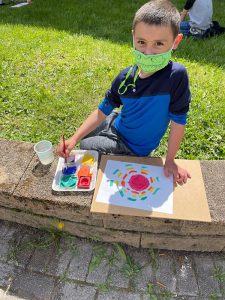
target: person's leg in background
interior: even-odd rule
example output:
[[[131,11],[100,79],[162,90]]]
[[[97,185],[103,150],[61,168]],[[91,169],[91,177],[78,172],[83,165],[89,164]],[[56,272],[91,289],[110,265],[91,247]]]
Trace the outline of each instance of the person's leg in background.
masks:
[[[189,21],[184,21],[180,23],[180,31],[178,32],[182,33],[184,36],[190,36],[190,26]]]

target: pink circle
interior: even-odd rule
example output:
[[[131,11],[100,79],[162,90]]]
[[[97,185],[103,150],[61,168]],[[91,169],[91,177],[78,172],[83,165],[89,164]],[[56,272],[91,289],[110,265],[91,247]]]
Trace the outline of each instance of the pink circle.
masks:
[[[138,174],[136,175],[131,176],[130,180],[128,181],[130,182],[128,182],[132,189],[139,191],[145,190],[147,187],[148,189],[149,183],[148,179],[145,176]]]

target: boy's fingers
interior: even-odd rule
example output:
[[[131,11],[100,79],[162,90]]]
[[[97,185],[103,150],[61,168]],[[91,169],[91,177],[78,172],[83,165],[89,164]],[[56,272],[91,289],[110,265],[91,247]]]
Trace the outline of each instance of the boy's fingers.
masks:
[[[66,142],[66,146],[65,153],[64,157],[68,157],[73,149],[74,149],[75,144],[72,142],[68,140]]]
[[[67,158],[69,156],[72,149],[67,148],[65,152],[66,152],[65,155]]]
[[[176,181],[179,185],[183,185],[185,182],[185,176],[183,176],[180,174],[178,174],[177,177]]]
[[[186,176],[183,180],[184,184],[185,183],[187,182],[187,178]]]
[[[169,173],[168,169],[164,167],[164,175],[167,177],[169,177]]]
[[[63,142],[59,142],[61,143],[57,146],[57,154],[62,157],[65,157],[64,148]]]

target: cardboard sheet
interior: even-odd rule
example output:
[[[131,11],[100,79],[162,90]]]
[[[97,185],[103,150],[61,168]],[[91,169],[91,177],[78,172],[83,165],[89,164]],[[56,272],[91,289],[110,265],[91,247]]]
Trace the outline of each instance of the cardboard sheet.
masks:
[[[98,194],[99,189],[105,169],[107,161],[110,160],[147,165],[158,166],[163,166],[163,160],[159,158],[121,156],[103,155],[101,158],[93,201],[92,200],[91,212],[115,214],[123,215],[136,216],[150,217],[174,219],[197,221],[211,222],[208,204],[205,191],[204,184],[199,161],[195,160],[175,160],[182,167],[187,169],[190,173],[192,177],[184,186],[174,186],[173,197],[173,213],[171,214],[154,211],[148,211],[135,208],[126,207],[109,204],[96,201],[96,198]]]

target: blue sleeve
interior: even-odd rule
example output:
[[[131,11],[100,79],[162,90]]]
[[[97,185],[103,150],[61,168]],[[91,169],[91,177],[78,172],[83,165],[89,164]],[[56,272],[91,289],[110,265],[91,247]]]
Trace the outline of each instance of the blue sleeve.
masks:
[[[115,108],[115,107],[119,108],[122,103],[121,104],[120,96],[118,92],[119,86],[121,82],[121,72],[113,81],[110,89],[106,92],[105,97],[111,105]]]
[[[109,115],[112,111],[114,108],[114,106],[110,104],[108,100],[105,98],[102,102],[98,107],[105,115]]]
[[[105,98],[99,106],[98,108],[106,115],[109,115],[112,111],[112,110],[117,107],[118,109],[122,103],[118,92],[119,86],[124,76],[123,74],[124,72],[123,70],[113,81],[110,89],[106,92],[105,97]]]
[[[179,124],[184,125],[187,123],[187,114],[176,115],[176,114],[169,113],[169,116],[170,120],[174,121],[174,122]]]
[[[196,0],[187,0],[184,6],[185,11],[186,10],[189,10],[193,5],[195,1]]]
[[[171,99],[169,111],[169,118],[173,121],[179,124],[186,124],[187,120],[187,114],[189,110],[191,95],[189,87],[189,81],[187,72],[185,68],[181,65],[180,64],[173,76],[171,94]]]

